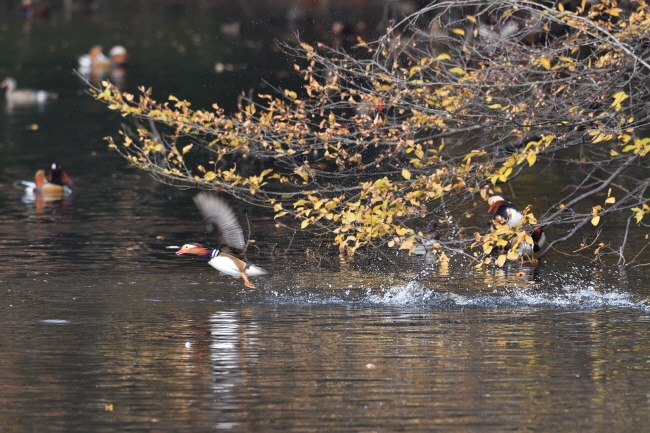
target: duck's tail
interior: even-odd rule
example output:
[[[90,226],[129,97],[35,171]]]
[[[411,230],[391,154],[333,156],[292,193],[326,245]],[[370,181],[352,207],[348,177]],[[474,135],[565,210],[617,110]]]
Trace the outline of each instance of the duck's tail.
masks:
[[[255,265],[249,264],[245,271],[245,272],[247,276],[259,276],[268,275],[269,273],[261,268]]]
[[[36,189],[36,183],[31,181],[27,181],[23,180],[24,181],[19,181],[14,184],[18,186],[24,187],[27,189],[31,189],[32,191],[35,187]]]

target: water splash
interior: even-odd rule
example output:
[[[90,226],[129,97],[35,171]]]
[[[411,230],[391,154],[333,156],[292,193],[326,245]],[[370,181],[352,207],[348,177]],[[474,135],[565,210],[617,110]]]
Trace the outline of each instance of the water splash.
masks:
[[[464,294],[456,293],[447,289],[437,290],[425,287],[417,282],[413,281],[404,286],[393,286],[381,294],[371,294],[365,300],[370,303],[393,306],[433,306],[450,308],[465,307],[479,307],[483,308],[506,307],[521,307],[579,309],[628,308],[650,311],[650,306],[646,299],[635,299],[632,294],[615,289],[601,290],[592,286],[580,287],[569,285],[549,291],[526,287],[505,288],[495,289],[490,293]]]

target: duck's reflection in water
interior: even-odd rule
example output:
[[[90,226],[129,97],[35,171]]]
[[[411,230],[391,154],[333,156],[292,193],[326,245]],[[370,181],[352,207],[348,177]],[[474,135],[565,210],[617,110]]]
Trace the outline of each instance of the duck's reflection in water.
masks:
[[[235,419],[241,400],[241,387],[244,383],[248,364],[256,359],[257,355],[254,349],[256,342],[254,336],[258,330],[258,326],[254,323],[241,321],[241,311],[233,310],[231,311],[221,311],[212,315],[210,319],[211,340],[210,345],[210,359],[212,363],[212,390],[214,394],[213,404],[215,409],[221,413],[220,420],[214,427],[220,429],[231,429],[238,425]]]

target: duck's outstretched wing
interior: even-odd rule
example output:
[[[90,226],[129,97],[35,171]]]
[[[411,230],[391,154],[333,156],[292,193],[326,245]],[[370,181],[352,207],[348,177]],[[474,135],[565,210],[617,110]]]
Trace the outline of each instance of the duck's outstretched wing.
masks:
[[[228,204],[221,198],[213,194],[202,192],[193,197],[195,203],[199,209],[206,223],[208,232],[214,233],[216,237],[217,247],[224,252],[238,256],[243,256],[245,247],[245,242],[243,232],[235,214]]]

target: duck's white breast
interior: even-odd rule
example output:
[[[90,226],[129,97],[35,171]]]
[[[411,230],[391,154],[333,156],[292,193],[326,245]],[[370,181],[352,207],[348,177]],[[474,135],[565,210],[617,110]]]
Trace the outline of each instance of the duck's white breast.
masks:
[[[242,274],[239,269],[236,265],[230,258],[221,256],[217,256],[213,258],[208,262],[212,267],[225,274],[238,277]]]
[[[508,219],[507,224],[512,227],[518,227],[520,224],[524,216],[521,212],[515,209],[509,208],[507,210],[508,215]]]

